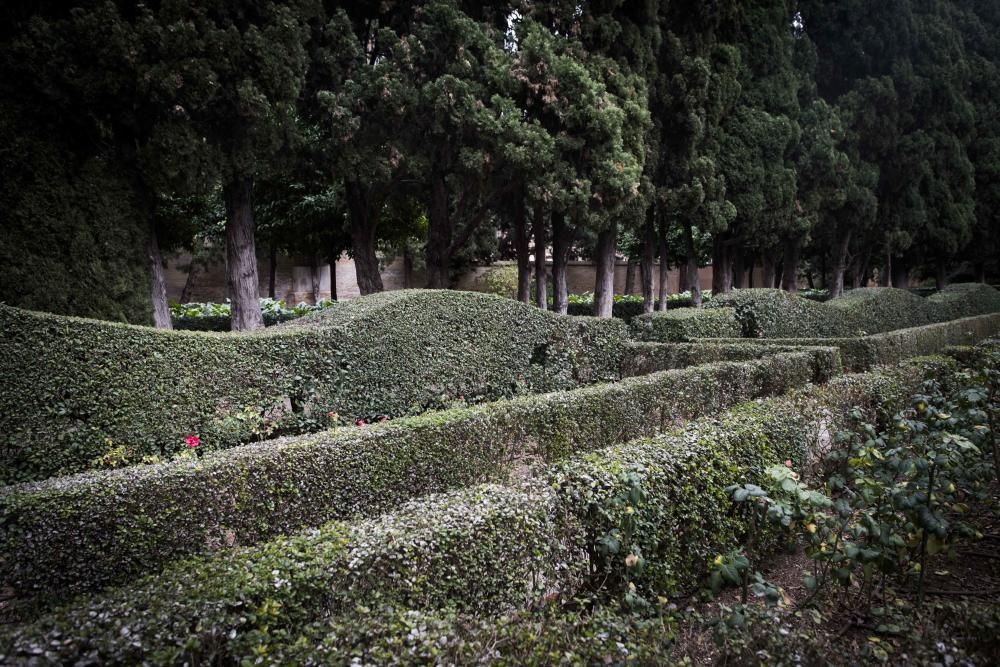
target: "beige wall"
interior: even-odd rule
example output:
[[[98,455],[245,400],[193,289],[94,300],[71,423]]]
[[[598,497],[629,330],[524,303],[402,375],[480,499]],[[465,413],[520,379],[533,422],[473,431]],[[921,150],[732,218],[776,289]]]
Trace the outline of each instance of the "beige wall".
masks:
[[[166,274],[169,299],[180,301],[186,285],[188,289],[187,302],[223,302],[227,296],[224,262],[220,261],[196,269],[192,275],[189,271],[190,255],[180,254],[168,260]],[[312,301],[311,269],[306,258],[279,256],[277,264],[275,296],[289,304]],[[568,289],[570,293],[594,292],[595,266],[592,262],[570,262],[567,268]],[[337,263],[336,270],[338,298],[344,300],[359,296],[353,260],[343,256]],[[381,270],[384,287],[388,290],[405,288],[403,258],[396,258]],[[476,267],[460,277],[455,284],[456,289],[476,290],[476,280],[490,267]],[[330,273],[328,264],[319,266],[320,282],[320,298],[330,298]],[[615,274],[615,293],[623,294],[626,281],[626,261],[617,262]],[[268,294],[268,258],[261,258],[259,263],[261,296]],[[699,271],[701,289],[711,289],[712,267],[702,267]],[[673,293],[678,291],[679,274],[676,268],[668,272],[668,292]],[[422,287],[425,283],[423,272],[414,272],[411,287]],[[639,270],[636,266],[634,292],[641,293]],[[654,291],[658,290],[659,270],[654,268]],[[755,284],[760,285],[759,275],[755,275]]]

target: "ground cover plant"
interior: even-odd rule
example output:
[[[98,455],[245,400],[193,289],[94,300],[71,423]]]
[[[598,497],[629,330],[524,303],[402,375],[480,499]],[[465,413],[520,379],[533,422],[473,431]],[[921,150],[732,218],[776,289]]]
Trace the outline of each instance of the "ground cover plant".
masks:
[[[726,584],[741,586],[739,601],[721,605],[710,617],[722,661],[780,664],[820,661],[845,664],[892,662],[926,664],[984,664],[997,656],[998,571],[991,560],[1000,489],[1000,444],[996,437],[1000,406],[1000,344],[977,348],[960,372],[929,380],[883,425],[872,424],[858,410],[836,435],[829,451],[810,470],[788,463],[768,469],[765,484],[736,484],[727,489],[737,511],[753,518],[752,527],[774,526],[802,554],[779,572],[758,572],[767,556],[747,546],[718,558],[707,584],[713,596]],[[772,575],[798,590],[793,600],[779,585],[768,580]]]

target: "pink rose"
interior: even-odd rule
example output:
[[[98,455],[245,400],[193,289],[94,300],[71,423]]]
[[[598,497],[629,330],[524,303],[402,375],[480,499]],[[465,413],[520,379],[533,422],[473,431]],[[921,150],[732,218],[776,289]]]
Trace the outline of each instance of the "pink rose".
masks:
[[[185,444],[190,448],[194,448],[199,446],[200,442],[198,435],[190,435],[185,438]]]

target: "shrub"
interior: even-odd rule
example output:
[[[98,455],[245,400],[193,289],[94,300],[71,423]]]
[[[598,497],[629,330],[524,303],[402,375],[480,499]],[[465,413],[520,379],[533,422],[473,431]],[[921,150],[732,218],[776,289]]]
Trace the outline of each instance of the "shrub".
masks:
[[[985,284],[977,283],[955,283],[932,295],[926,299],[938,309],[938,320],[956,319],[991,313],[1000,312],[1000,290]]]
[[[613,317],[622,319],[627,322],[643,314],[643,297],[639,295],[615,295],[613,301]],[[585,315],[593,315],[593,294],[588,292],[580,295],[568,294],[568,306],[567,313],[574,316]],[[689,291],[669,294],[667,300],[667,309],[692,307],[691,295]],[[702,295],[703,301],[707,303],[711,298],[711,291],[704,291]],[[654,307],[658,308],[660,302],[655,300]]]
[[[1000,313],[996,313],[889,332],[867,336],[847,338],[813,338],[761,339],[754,342],[758,344],[785,346],[789,345],[824,346],[837,346],[840,350],[844,368],[849,371],[862,371],[881,364],[894,364],[906,358],[938,353],[949,346],[968,345],[1000,334]],[[720,339],[712,342],[720,343],[733,342]]]
[[[801,386],[814,377],[814,361],[811,353],[795,352],[742,363],[722,363],[637,377],[610,384],[430,413],[416,417],[233,448],[196,459],[92,473],[0,489],[0,548],[8,557],[0,560],[0,580],[15,590],[22,606],[38,606],[68,593],[94,589],[156,571],[177,557],[257,542],[331,520],[383,513],[414,497],[483,482],[504,480],[536,463],[556,461],[575,452],[587,451],[670,429],[683,419],[708,414],[739,402]]]
[[[490,267],[476,279],[475,284],[476,291],[482,292],[512,299],[517,299],[518,277],[518,268],[516,264],[507,264],[499,263]]]
[[[627,329],[622,322],[560,317],[508,299],[465,292],[415,290],[372,295],[255,333],[242,335],[166,331],[29,312],[0,305],[0,449],[5,453],[0,469],[0,483],[40,479],[102,466],[100,460],[131,463],[184,451],[184,436],[197,432],[204,449],[218,449],[258,439],[308,421],[314,430],[328,422],[324,416],[331,411],[353,420],[418,413],[464,396],[466,400],[493,400],[523,393],[558,390],[617,377]]]
[[[714,338],[740,336],[741,330],[733,309],[726,308],[716,309],[686,309],[646,314],[635,319],[632,324],[633,335],[639,340],[661,342],[683,342],[698,338]]]
[[[625,605],[641,606],[643,595],[691,590],[715,553],[738,542],[745,526],[730,512],[724,485],[730,479],[751,479],[766,466],[789,456],[801,461],[805,447],[823,422],[890,389],[893,395],[903,395],[919,378],[918,368],[912,367],[833,383],[798,396],[745,405],[720,419],[704,419],[680,432],[588,454],[555,466],[544,477],[549,483],[516,489],[483,486],[409,503],[390,515],[349,525],[333,522],[313,531],[202,560],[182,561],[158,576],[69,605],[0,635],[0,651],[9,659],[73,663],[229,664],[277,655],[310,658],[309,642],[322,641],[321,655],[336,663],[367,646],[428,646],[418,639],[424,630],[390,610],[419,609],[492,615],[529,602],[542,593],[571,595],[587,575],[606,594],[625,593]],[[327,632],[346,627],[359,632]]]
[[[182,304],[171,302],[170,310],[173,329],[203,331],[229,331],[231,327],[230,313],[231,309],[230,303],[190,303]],[[342,306],[338,301],[322,300],[314,305],[302,302],[290,308],[286,307],[284,301],[267,298],[260,298],[260,305],[265,326],[271,326],[300,317],[316,310]]]
[[[944,319],[938,316],[937,309],[925,299],[907,290],[886,287],[857,288],[849,291],[842,296],[829,301],[827,305],[840,314],[846,332],[862,335],[887,332],[893,330],[923,326]]]
[[[622,369],[623,376],[633,376],[721,361],[745,361],[757,359],[778,353],[809,352],[813,357],[814,369],[813,382],[822,383],[842,372],[839,349],[833,346],[811,347],[796,345],[756,345],[743,341],[731,343],[707,343],[703,342],[675,343],[635,342],[626,344]]]
[[[744,338],[790,338],[846,335],[845,327],[840,317],[825,304],[802,298],[778,289],[755,288],[738,290],[716,296],[706,308],[733,308]]]
[[[541,585],[552,587],[572,580],[576,571],[557,567],[567,560],[564,547],[577,542],[556,523],[551,493],[546,490],[518,490],[486,485],[408,504],[392,514],[355,524],[331,523],[301,534],[210,558],[180,562],[159,576],[69,606],[0,637],[0,651],[7,659],[41,657],[50,662],[101,664],[233,664],[263,656],[257,648],[298,639],[301,627],[328,615],[350,613],[362,616],[384,605],[418,608],[445,607],[480,614],[495,613],[528,601]]]

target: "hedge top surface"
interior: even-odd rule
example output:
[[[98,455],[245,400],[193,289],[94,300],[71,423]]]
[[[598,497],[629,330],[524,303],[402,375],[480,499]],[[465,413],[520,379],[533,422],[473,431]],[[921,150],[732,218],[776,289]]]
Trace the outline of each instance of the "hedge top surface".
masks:
[[[363,297],[289,324],[247,334],[171,331],[31,312],[0,305],[0,447],[6,454],[0,465],[0,483],[32,480],[110,465],[130,464],[183,451],[186,435],[198,434],[202,449],[216,449],[328,424],[328,412],[353,420],[406,415],[445,405],[461,396],[468,400],[494,400],[519,394],[557,390],[617,378],[627,329],[623,322],[558,316],[509,299],[471,292],[408,290]]]
[[[777,338],[822,337],[847,335],[840,317],[825,304],[806,299],[779,289],[764,288],[737,289],[727,294],[720,294],[704,306],[708,308],[734,308],[736,317],[742,328],[744,338]]]
[[[881,333],[893,330],[923,326],[941,320],[934,305],[924,298],[907,290],[888,287],[867,287],[849,290],[839,297],[826,302],[826,306],[839,312],[843,319],[845,335],[855,334],[860,335]]]

